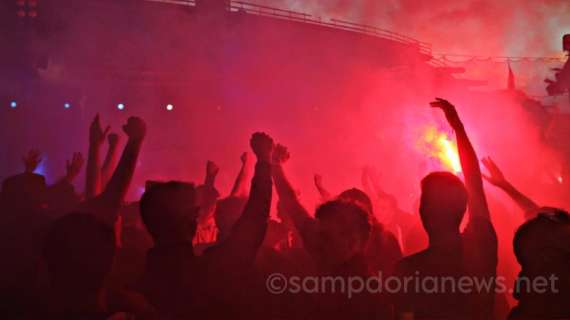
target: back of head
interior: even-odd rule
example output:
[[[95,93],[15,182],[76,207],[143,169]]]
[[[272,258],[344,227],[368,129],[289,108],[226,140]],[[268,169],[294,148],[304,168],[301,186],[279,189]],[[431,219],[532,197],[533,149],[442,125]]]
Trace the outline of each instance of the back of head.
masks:
[[[143,223],[153,238],[156,243],[172,243],[191,242],[196,230],[196,218],[198,211],[195,200],[195,189],[193,184],[173,181],[165,183],[156,183],[148,187],[140,200],[140,210]]]
[[[216,207],[214,215],[215,222],[220,234],[220,238],[224,238],[228,236],[232,229],[234,225],[241,215],[247,201],[247,198],[230,196],[230,197],[225,198],[218,201]]]
[[[43,254],[52,282],[59,287],[87,291],[96,291],[102,286],[106,276],[110,270],[113,262],[115,251],[115,239],[113,229],[90,214],[80,213],[72,213],[55,221],[46,238]]]
[[[359,206],[349,202],[337,200],[333,200],[322,204],[317,210],[315,215],[319,223],[319,231],[325,258],[329,259],[329,263],[335,264],[344,262],[356,255],[363,252],[367,246],[371,230],[371,224],[369,216],[366,211]]]
[[[428,175],[422,180],[421,185],[422,192],[420,203],[420,214],[424,227],[429,235],[441,232],[454,232],[458,230],[467,208],[468,195],[465,187],[462,181],[456,176],[448,172],[433,172]]]
[[[365,192],[359,189],[355,188],[351,188],[342,192],[336,199],[343,201],[350,202],[361,207],[373,218],[373,209],[372,202],[368,196]]]
[[[570,273],[567,266],[570,266],[570,217],[567,212],[559,209],[549,208],[542,208],[539,215],[535,218],[524,223],[517,231],[514,238],[514,248],[517,259],[521,265],[524,273],[535,274],[548,274],[564,272],[567,280]]]

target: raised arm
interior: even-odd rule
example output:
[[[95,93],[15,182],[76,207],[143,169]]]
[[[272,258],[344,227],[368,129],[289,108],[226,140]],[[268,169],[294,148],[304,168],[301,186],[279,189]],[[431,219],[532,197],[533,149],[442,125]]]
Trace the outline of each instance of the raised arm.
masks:
[[[142,143],[146,134],[146,124],[142,119],[135,117],[131,117],[123,128],[128,137],[128,140],[117,167],[105,189],[101,195],[101,201],[103,201],[105,206],[113,210],[119,208],[122,203],[130,185],[136,166]]]
[[[204,185],[208,187],[215,188],[215,180],[219,171],[219,167],[212,161],[207,161],[205,178]]]
[[[314,174],[314,183],[321,197],[321,200],[324,202],[328,201],[332,199],[332,196],[330,192],[324,187],[323,183],[322,176],[318,174]]]
[[[31,149],[27,154],[23,156],[22,160],[25,168],[25,173],[34,173],[37,168],[41,162],[42,160],[41,156],[39,151],[35,149]]]
[[[101,127],[99,114],[97,114],[90,126],[89,142],[88,161],[87,159],[86,175],[85,198],[90,199],[96,197],[100,192],[101,186],[100,163],[100,148],[110,128],[109,126],[103,131]]]
[[[479,218],[490,220],[490,216],[488,206],[483,187],[482,177],[479,165],[479,160],[466,132],[457,112],[453,105],[444,99],[436,98],[436,101],[429,103],[433,107],[443,109],[448,122],[455,132],[457,141],[459,157],[465,180],[466,189],[469,195],[469,201],[470,219]]]
[[[290,156],[287,148],[281,145],[277,145],[273,155],[273,168],[272,173],[278,195],[284,213],[288,215],[288,219],[292,222],[302,239],[305,247],[309,250],[316,248],[317,242],[317,227],[316,222],[298,200],[297,194],[286,176],[282,165],[288,160]]]
[[[255,133],[250,140],[251,147],[257,158],[254,175],[252,182],[248,200],[242,214],[234,226],[229,236],[219,245],[207,254],[223,260],[230,259],[232,265],[238,264],[241,265],[252,263],[258,250],[262,243],[265,236],[271,205],[272,191],[271,168],[271,157],[274,147],[273,140],[266,133]]]
[[[60,179],[56,184],[57,185],[62,184],[71,185],[75,179],[79,174],[84,164],[84,160],[83,155],[79,152],[75,152],[73,155],[71,160],[66,160],[66,172],[65,176]]]
[[[244,197],[247,193],[247,181],[250,175],[249,160],[249,155],[246,151],[241,156],[242,165],[238,175],[234,183],[230,196],[235,197]]]
[[[101,184],[102,188],[105,188],[110,178],[113,171],[116,167],[118,159],[118,151],[119,135],[115,133],[108,134],[108,149],[107,154],[103,163],[101,170]]]
[[[525,217],[527,220],[535,217],[538,211],[539,207],[534,201],[525,195],[512,185],[505,177],[500,169],[490,157],[482,158],[483,165],[488,169],[490,175],[483,175],[484,178],[491,184],[502,190],[524,211]]]
[[[200,225],[207,224],[211,221],[219,194],[215,187],[215,180],[219,172],[219,167],[212,161],[207,161],[206,168],[206,172],[204,184],[198,187],[198,196],[197,200],[200,211],[198,220]]]

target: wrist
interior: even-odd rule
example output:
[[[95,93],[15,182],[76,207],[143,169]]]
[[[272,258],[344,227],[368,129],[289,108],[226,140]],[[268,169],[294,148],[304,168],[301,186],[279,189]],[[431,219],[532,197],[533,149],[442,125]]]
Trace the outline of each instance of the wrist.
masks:
[[[257,156],[257,160],[258,164],[260,162],[264,162],[271,163],[271,156],[269,155],[259,155]]]

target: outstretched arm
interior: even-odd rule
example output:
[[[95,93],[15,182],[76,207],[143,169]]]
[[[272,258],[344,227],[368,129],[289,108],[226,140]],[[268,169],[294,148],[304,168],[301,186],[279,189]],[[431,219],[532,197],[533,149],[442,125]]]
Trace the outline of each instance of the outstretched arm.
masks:
[[[251,147],[257,158],[254,175],[252,182],[248,200],[242,214],[234,226],[228,238],[221,244],[208,253],[211,256],[216,256],[227,262],[229,258],[232,266],[236,264],[243,266],[252,262],[265,236],[270,211],[272,194],[271,166],[270,161],[274,146],[273,141],[270,136],[264,133],[255,133],[250,140]]]
[[[322,176],[315,173],[314,178],[314,183],[321,197],[322,201],[328,201],[333,198],[332,197],[331,193],[323,186]]]
[[[512,185],[504,176],[500,169],[490,157],[482,158],[483,165],[486,167],[490,174],[489,176],[483,174],[483,176],[488,182],[504,191],[524,212],[527,220],[535,217],[539,207],[534,201],[525,195]]]
[[[109,126],[103,131],[101,127],[99,114],[97,114],[90,126],[88,157],[86,171],[86,177],[85,196],[87,200],[93,198],[99,194],[101,186],[100,175],[100,148],[110,128]]]
[[[208,224],[213,216],[214,211],[219,194],[215,187],[215,180],[219,171],[219,167],[212,161],[207,161],[206,168],[206,172],[204,184],[198,187],[198,206],[200,207],[198,221],[200,225]]]
[[[80,173],[84,163],[83,155],[79,152],[75,152],[72,157],[71,161],[69,160],[66,161],[66,175],[59,180],[55,185],[64,184],[71,185],[75,179]]]
[[[119,135],[114,133],[108,134],[108,149],[107,154],[103,163],[101,170],[101,185],[104,189],[110,178],[112,173],[116,166],[118,158],[118,150]]]
[[[488,206],[483,187],[482,177],[479,165],[479,160],[466,132],[457,112],[453,105],[444,99],[436,98],[436,101],[430,103],[432,107],[439,108],[443,110],[449,123],[455,131],[458,147],[458,151],[462,169],[464,175],[466,188],[469,196],[469,201],[470,219],[479,218],[490,220],[490,216]]]
[[[273,178],[279,198],[281,204],[284,212],[288,215],[294,226],[299,233],[303,241],[305,247],[310,251],[317,249],[317,238],[316,222],[309,214],[299,201],[296,193],[286,176],[282,165],[288,160],[290,156],[287,148],[281,145],[277,145],[274,152],[273,159]]]
[[[207,161],[205,178],[204,185],[211,188],[215,188],[215,180],[219,171],[219,167],[212,161]]]
[[[99,197],[104,206],[109,209],[113,216],[109,217],[114,222],[116,213],[122,203],[130,185],[136,166],[142,143],[146,134],[146,124],[142,119],[135,117],[131,117],[123,128],[128,137],[128,141],[124,149],[119,163],[103,193]]]
[[[247,152],[244,152],[241,157],[242,166],[238,175],[234,183],[230,196],[235,197],[241,197],[247,195],[247,181],[250,175],[249,162],[249,156]]]
[[[135,170],[142,143],[146,134],[146,124],[142,119],[135,117],[131,117],[123,127],[124,132],[128,135],[128,141],[124,149],[120,160],[102,195],[106,202],[119,207],[127,192]]]

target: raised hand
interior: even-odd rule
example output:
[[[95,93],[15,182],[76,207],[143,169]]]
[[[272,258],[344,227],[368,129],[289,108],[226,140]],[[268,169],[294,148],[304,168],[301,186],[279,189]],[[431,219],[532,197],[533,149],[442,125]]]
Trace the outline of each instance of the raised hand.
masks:
[[[509,185],[509,183],[504,176],[500,169],[490,157],[486,157],[481,160],[483,164],[488,170],[490,175],[481,174],[485,180],[494,185],[498,187],[503,188]]]
[[[146,125],[144,121],[140,118],[136,117],[130,117],[127,122],[128,123],[123,126],[123,130],[131,140],[138,141],[142,141],[144,138],[146,134]]]
[[[282,164],[288,161],[290,157],[290,153],[286,147],[280,144],[277,144],[274,151],[273,155],[273,159],[272,159],[274,164]]]
[[[444,99],[438,98],[437,97],[435,101],[430,102],[430,106],[434,108],[438,108],[442,110],[444,113],[448,122],[453,128],[457,128],[462,126],[462,124],[458,114],[454,105],[451,104],[451,103]]]
[[[275,146],[273,140],[270,136],[265,133],[261,132],[257,132],[252,135],[250,142],[250,145],[258,160],[258,161],[262,161],[270,163]]]
[[[113,147],[117,146],[118,143],[120,138],[119,139],[119,135],[115,133],[112,133],[108,135],[108,142],[111,147]]]
[[[217,175],[219,171],[219,167],[212,161],[207,161],[206,170],[206,175],[212,177]]]
[[[42,160],[39,151],[35,149],[31,149],[27,154],[23,156],[22,160],[24,164],[26,173],[33,173],[41,162]]]
[[[73,181],[81,171],[82,167],[83,167],[84,161],[83,155],[79,152],[75,152],[77,153],[74,153],[72,159],[66,161],[66,180],[69,182]]]
[[[100,118],[99,114],[97,114],[92,122],[90,126],[90,136],[89,134],[90,143],[94,145],[101,145],[104,141],[110,129],[110,126],[107,126],[105,130],[102,129],[100,122]]]

